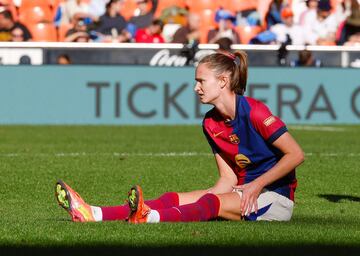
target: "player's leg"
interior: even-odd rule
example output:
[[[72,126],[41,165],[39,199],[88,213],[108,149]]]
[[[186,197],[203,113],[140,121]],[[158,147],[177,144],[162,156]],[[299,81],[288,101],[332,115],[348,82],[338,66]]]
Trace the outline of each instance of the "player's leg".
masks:
[[[64,182],[60,180],[55,184],[55,196],[60,206],[62,206],[71,216],[73,221],[78,222],[85,222],[96,221],[91,206],[86,203],[80,196],[80,195]]]
[[[264,190],[259,196],[258,201],[258,205],[259,209],[257,213],[258,214],[252,213],[245,220],[256,220],[277,221],[288,221],[291,219],[293,211],[294,203],[293,201],[286,197],[273,191]]]
[[[207,190],[200,190],[196,191],[182,193],[170,192],[166,192],[156,199],[150,200],[146,200],[145,203],[147,205],[152,209],[156,210],[159,209],[164,209],[174,207],[191,203],[195,202],[201,197],[207,193]],[[102,216],[102,220],[105,221],[120,220],[124,220],[128,217],[130,212],[128,204],[123,205],[105,207],[101,207]]]
[[[135,224],[140,223],[174,222],[181,222],[204,221],[210,220],[215,218],[218,216],[220,204],[219,198],[215,194],[208,193],[200,197],[196,202],[184,205],[175,206],[170,208],[164,209],[157,209],[159,210],[152,209],[145,203],[143,197],[142,190],[140,186],[133,186],[129,192],[128,200],[131,211],[128,221]]]
[[[179,205],[179,197],[178,193],[174,192],[166,192],[156,199],[148,200],[145,201],[146,205],[147,205],[153,209],[161,209],[168,208]],[[129,205],[126,203],[127,204],[115,206],[101,207],[100,207],[103,215],[102,220],[104,221],[125,220],[128,218],[130,211]]]
[[[196,202],[198,200],[207,193],[207,190],[197,190],[195,191],[178,193],[176,192],[167,192],[161,195],[159,198],[151,200],[146,200],[145,203],[147,205],[152,209],[156,210],[159,209],[165,209],[173,207],[176,207],[180,205],[184,205]],[[103,219],[101,219],[105,221],[118,220],[124,220],[128,217],[130,212],[128,204],[123,205],[106,207],[100,207],[103,214]]]
[[[241,220],[240,208],[241,198],[239,194],[235,192],[231,192],[233,193],[229,193],[217,195],[220,201],[220,206],[218,215],[222,218],[229,220]]]
[[[224,194],[216,195],[208,193],[201,197],[195,202],[190,204],[173,207],[167,209],[153,210],[144,203],[141,187],[135,186],[129,191],[129,203],[131,210],[129,218],[129,222],[134,223],[178,222],[205,221],[221,217],[230,220],[239,220],[243,219],[248,220],[266,220],[287,221],[291,219],[293,206],[293,202],[287,198],[273,191],[263,191],[258,198],[258,210],[256,214],[254,210],[247,216],[241,219],[240,207],[242,192],[233,192]]]
[[[179,205],[184,205],[193,203],[200,199],[203,196],[208,193],[208,190],[195,190],[197,191],[186,192],[178,193],[179,199]]]
[[[129,215],[130,209],[127,203],[123,205],[116,206],[104,207],[93,206],[88,204],[83,200],[79,194],[63,181],[59,180],[56,184],[55,189],[55,195],[59,205],[63,207],[70,215],[73,221],[79,222],[98,221],[126,220]],[[153,200],[146,201],[145,203],[154,209],[160,209],[167,208],[179,205],[179,197],[177,193],[173,192],[167,192],[162,195],[158,198]]]

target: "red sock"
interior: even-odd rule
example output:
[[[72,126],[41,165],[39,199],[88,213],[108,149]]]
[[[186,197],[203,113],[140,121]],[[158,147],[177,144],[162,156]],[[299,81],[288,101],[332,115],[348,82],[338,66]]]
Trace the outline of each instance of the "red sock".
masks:
[[[179,206],[179,197],[177,193],[173,192],[167,192],[158,198],[158,199],[146,201],[145,202],[150,208],[155,210],[162,209]],[[101,207],[103,217],[103,221],[124,220],[128,217],[130,211],[129,207],[126,203],[125,205],[115,206],[105,207]]]
[[[220,204],[219,198],[213,194],[207,194],[202,197],[196,202],[194,203],[166,209],[162,209],[158,210],[160,217],[160,222],[184,222],[201,221],[205,221],[213,219],[217,217],[219,212]]]

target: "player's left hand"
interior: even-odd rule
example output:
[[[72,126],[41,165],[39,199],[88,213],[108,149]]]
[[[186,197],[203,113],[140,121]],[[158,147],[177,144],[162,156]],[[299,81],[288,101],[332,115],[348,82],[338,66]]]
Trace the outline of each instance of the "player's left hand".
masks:
[[[249,216],[252,211],[256,212],[257,214],[258,207],[257,200],[261,191],[264,188],[255,181],[251,182],[243,185],[233,186],[234,189],[241,190],[242,192],[242,196],[240,206],[240,212],[241,216]]]

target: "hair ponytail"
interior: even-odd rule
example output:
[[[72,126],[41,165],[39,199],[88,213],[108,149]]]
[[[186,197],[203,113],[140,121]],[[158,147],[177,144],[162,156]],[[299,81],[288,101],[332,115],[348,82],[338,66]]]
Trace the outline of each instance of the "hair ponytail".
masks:
[[[232,74],[231,78],[230,85],[231,90],[235,92],[237,94],[242,95],[244,94],[246,90],[247,79],[248,73],[247,75],[248,69],[247,54],[242,51],[238,51],[233,54],[235,57],[235,61],[234,59],[235,64],[235,68],[233,73]]]

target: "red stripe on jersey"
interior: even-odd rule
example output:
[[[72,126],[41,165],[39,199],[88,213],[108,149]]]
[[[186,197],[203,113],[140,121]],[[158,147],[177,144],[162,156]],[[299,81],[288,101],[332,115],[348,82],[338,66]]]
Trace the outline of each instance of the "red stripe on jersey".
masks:
[[[295,177],[293,181],[289,186],[290,188],[290,200],[294,201],[295,199],[295,192],[297,185],[297,180]],[[295,170],[291,171],[294,172],[295,172]]]
[[[212,110],[207,113],[213,118],[205,118],[204,121],[203,126],[206,133],[209,141],[212,148],[215,153],[220,153],[224,159],[234,171],[236,175],[237,175],[239,179],[244,180],[245,173],[242,173],[240,177],[240,168],[234,162],[234,157],[238,152],[238,143],[230,143],[230,136],[234,134],[233,129],[230,125],[226,125],[222,118],[215,109]]]

